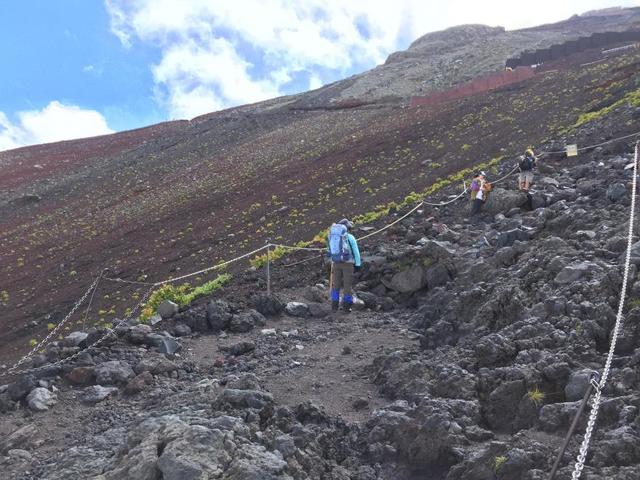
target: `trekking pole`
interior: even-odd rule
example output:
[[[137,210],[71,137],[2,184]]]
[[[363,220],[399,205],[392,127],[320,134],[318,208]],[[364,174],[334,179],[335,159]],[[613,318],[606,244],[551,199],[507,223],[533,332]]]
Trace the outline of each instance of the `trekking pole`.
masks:
[[[594,371],[591,376],[589,385],[571,425],[558,455],[547,480],[554,480],[558,468],[563,456],[577,426],[579,420],[582,414],[590,396],[594,389],[599,388],[599,382],[600,378],[599,373]]]
[[[266,273],[267,281],[267,295],[270,296],[271,294],[271,286],[270,265],[270,246],[269,239],[267,239],[267,249],[266,253],[267,259]]]
[[[333,270],[334,266],[333,262],[331,262],[330,270],[329,289],[329,293],[331,299],[331,292],[333,289]]]

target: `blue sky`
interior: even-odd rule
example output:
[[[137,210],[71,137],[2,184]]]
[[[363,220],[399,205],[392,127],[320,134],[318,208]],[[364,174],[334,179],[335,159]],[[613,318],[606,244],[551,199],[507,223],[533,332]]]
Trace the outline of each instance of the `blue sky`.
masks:
[[[518,28],[565,19],[575,13],[617,5],[640,5],[640,1],[576,0],[561,2],[547,0],[525,3],[502,0],[436,2],[424,0],[400,0],[374,2],[359,0],[0,0],[0,150],[31,144],[120,131],[175,118],[188,118],[227,107],[311,89],[383,63],[389,53],[406,47],[424,33],[463,23],[483,23]]]

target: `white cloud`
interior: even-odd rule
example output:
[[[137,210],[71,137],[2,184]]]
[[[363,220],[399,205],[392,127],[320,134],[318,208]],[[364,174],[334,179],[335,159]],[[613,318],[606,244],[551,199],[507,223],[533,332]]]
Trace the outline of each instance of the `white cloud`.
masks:
[[[28,145],[95,136],[114,132],[109,128],[105,119],[99,112],[92,110],[86,110],[74,105],[65,105],[57,101],[53,101],[41,110],[34,110],[18,112],[16,123],[12,123],[6,115],[0,111],[0,151]]]
[[[323,83],[321,79],[318,75],[314,74],[311,74],[309,80],[309,90],[314,90],[319,88],[323,86]]]
[[[335,78],[353,73],[354,68],[370,67],[382,62],[389,54],[425,33],[465,23],[481,23],[504,26],[512,29],[565,19],[576,13],[618,4],[637,5],[635,0],[542,0],[527,4],[505,0],[487,0],[480,2],[453,0],[447,3],[424,0],[396,0],[392,2],[372,2],[368,0],[242,0],[105,0],[113,32],[127,47],[138,41],[159,47],[162,59],[153,68],[157,91],[172,117],[190,117],[219,108],[255,101],[281,94],[296,73],[310,72],[310,84],[316,86],[321,72],[323,78]]]
[[[293,79],[296,73],[326,69],[346,73],[356,64],[373,64],[381,62],[397,43],[404,13],[392,5],[381,7],[359,0],[344,2],[340,0],[310,0],[304,3],[281,0],[247,0],[240,2],[197,0],[106,0],[106,6],[111,18],[111,31],[128,47],[136,40],[157,46],[161,51],[161,60],[152,67],[159,98],[168,109],[171,117],[190,117],[211,111],[212,107],[220,108],[261,100],[282,94],[283,87]],[[253,65],[246,55],[247,49],[253,52],[259,65]],[[319,84],[316,74],[313,85]]]

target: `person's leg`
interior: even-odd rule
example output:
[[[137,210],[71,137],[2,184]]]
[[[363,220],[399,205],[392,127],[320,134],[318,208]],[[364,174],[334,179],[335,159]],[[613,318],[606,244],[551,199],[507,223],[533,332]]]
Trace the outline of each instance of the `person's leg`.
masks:
[[[533,182],[533,173],[532,171],[528,171],[525,176],[526,188],[527,192],[529,190]]]
[[[478,215],[480,213],[480,209],[482,205],[482,200],[476,199],[474,199],[473,202],[472,206],[472,210],[471,215],[474,216]]]
[[[340,265],[339,263],[332,263],[332,268],[331,272],[332,278],[331,280],[332,286],[331,292],[332,310],[337,310],[339,305],[340,295],[341,282],[342,278],[341,274]]]
[[[354,264],[350,263],[345,263],[342,265],[343,277],[344,294],[343,299],[343,309],[346,313],[350,312],[353,304],[353,294],[352,289]]]

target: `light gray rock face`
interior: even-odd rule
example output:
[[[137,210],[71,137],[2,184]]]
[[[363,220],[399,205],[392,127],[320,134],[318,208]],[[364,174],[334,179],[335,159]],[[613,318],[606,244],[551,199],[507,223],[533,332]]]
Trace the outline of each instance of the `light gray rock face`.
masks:
[[[401,293],[409,293],[417,291],[423,288],[427,285],[427,277],[423,267],[419,265],[415,265],[415,266],[397,273],[392,278],[389,286],[394,290]]]
[[[309,307],[306,303],[298,302],[288,302],[285,308],[286,313],[292,316],[305,318],[304,317],[310,316]]]
[[[157,312],[163,320],[171,318],[176,314],[177,314],[179,310],[179,306],[175,303],[169,300],[166,300],[160,304],[157,309]]]
[[[105,362],[96,366],[95,370],[96,378],[96,382],[101,385],[115,385],[127,383],[127,380],[135,376],[134,372],[130,365],[125,362],[115,360],[111,361]]]
[[[46,411],[57,403],[57,396],[46,388],[38,387],[30,392],[26,399],[29,406],[32,410],[37,411]]]
[[[64,338],[63,342],[65,346],[74,347],[80,346],[87,340],[88,334],[84,332],[77,331],[73,332]]]

